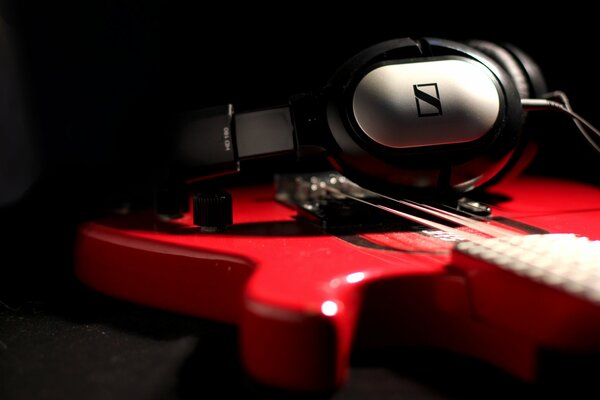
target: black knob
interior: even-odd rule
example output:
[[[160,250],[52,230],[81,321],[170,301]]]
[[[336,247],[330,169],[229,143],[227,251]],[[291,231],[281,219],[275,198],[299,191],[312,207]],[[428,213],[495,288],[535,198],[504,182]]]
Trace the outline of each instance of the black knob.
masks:
[[[232,201],[231,196],[228,192],[222,191],[207,191],[194,194],[194,224],[200,227],[204,231],[211,232],[221,230],[232,224]]]

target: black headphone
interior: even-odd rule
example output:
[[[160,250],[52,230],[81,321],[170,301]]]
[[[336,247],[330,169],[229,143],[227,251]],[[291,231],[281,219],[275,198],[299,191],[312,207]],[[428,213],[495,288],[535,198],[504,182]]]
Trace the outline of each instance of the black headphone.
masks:
[[[340,67],[323,90],[317,93],[291,96],[289,105],[256,111],[235,114],[231,105],[201,110],[186,116],[178,126],[174,158],[178,166],[193,171],[195,180],[238,171],[242,160],[292,153],[301,154],[308,149],[322,149],[334,168],[356,182],[372,188],[422,188],[456,192],[464,192],[491,182],[506,171],[514,162],[524,141],[521,129],[525,115],[521,100],[538,97],[546,93],[545,81],[538,66],[524,53],[513,46],[475,40],[463,43],[433,38],[414,39],[404,38],[379,43],[360,52]]]

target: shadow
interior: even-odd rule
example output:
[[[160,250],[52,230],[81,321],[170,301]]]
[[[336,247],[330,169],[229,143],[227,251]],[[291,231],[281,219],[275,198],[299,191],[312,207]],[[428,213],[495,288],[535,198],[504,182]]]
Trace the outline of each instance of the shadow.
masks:
[[[233,327],[208,330],[201,335],[196,346],[181,366],[178,374],[177,397],[181,399],[194,399],[203,398],[208,393],[218,394],[221,398],[257,398],[250,394],[245,382],[243,370],[240,363],[237,328]]]
[[[544,354],[542,379],[536,383],[523,382],[487,364],[472,358],[436,349],[419,347],[374,349],[366,348],[355,349],[352,356],[348,381],[335,393],[312,394],[284,391],[262,386],[246,377],[242,366],[237,327],[217,322],[174,314],[116,300],[80,287],[60,301],[12,304],[10,308],[0,307],[0,353],[4,352],[8,357],[0,357],[0,370],[4,386],[0,390],[3,398],[13,398],[10,393],[23,394],[24,384],[31,397],[59,398],[66,395],[76,398],[88,397],[90,393],[100,393],[115,400],[141,397],[177,399],[216,398],[259,399],[323,399],[344,400],[368,398],[387,399],[444,399],[559,398],[588,393],[592,390],[599,364],[597,358],[584,357],[576,362],[564,355]],[[36,381],[28,378],[35,371]]]
[[[351,377],[346,386],[335,396],[335,400],[359,398],[363,396],[373,398],[471,399],[544,398],[586,398],[597,391],[595,378],[599,370],[600,358],[587,356],[572,358],[574,357],[547,353],[542,354],[542,368],[539,379],[534,382],[526,382],[485,363],[470,357],[437,349],[412,347],[408,348],[377,350],[365,350],[354,352],[352,359]]]
[[[352,359],[352,378],[336,400],[349,399],[361,392],[366,395],[369,391],[376,398],[382,397],[391,398],[387,392],[396,392],[399,398],[474,399],[490,399],[527,398],[538,391],[536,386],[519,380],[478,360],[452,353],[430,348],[405,348],[355,352]],[[348,396],[343,395],[347,390]]]
[[[148,398],[190,399],[205,398],[266,399],[304,399],[327,398],[320,395],[284,391],[260,385],[247,377],[243,370],[239,348],[238,327],[200,318],[180,315],[129,303],[99,294],[81,286],[63,293],[64,298],[45,301],[0,304],[0,355],[8,355],[0,358],[0,398],[110,398],[115,399]],[[37,378],[33,382],[28,374],[35,374]]]
[[[280,236],[288,237],[309,236],[323,236],[328,235],[315,225],[306,222],[290,221],[275,221],[271,222],[251,223],[234,224],[221,232],[215,232],[210,234],[227,236],[231,235],[240,236],[279,237]],[[196,227],[183,228],[175,234],[198,234],[200,230]]]
[[[508,202],[512,200],[512,198],[502,193],[496,192],[489,190],[485,190],[477,189],[467,195],[469,198],[475,201],[478,201],[482,203],[490,205],[497,206],[502,203]]]
[[[232,235],[241,236],[273,237],[282,236],[286,237],[291,236],[321,236],[325,235],[319,227],[306,221],[274,221],[251,223],[241,223],[232,225],[221,231],[213,232],[204,232],[198,227],[190,224],[190,220],[186,219],[181,219],[167,220],[156,217],[154,213],[150,212],[143,212],[120,216],[113,216],[100,221],[101,224],[115,229],[125,230],[153,232],[174,235],[213,235],[228,236]]]

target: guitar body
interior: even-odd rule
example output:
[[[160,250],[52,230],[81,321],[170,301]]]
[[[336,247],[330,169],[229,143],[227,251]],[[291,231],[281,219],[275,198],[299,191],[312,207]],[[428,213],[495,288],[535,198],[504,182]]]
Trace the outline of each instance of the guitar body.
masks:
[[[524,379],[536,378],[539,350],[546,349],[585,354],[600,350],[600,305],[510,272],[451,256],[457,237],[411,223],[383,229],[323,229],[322,224],[298,216],[297,211],[275,200],[272,186],[232,188],[234,225],[222,232],[204,233],[193,225],[190,213],[178,219],[164,220],[149,212],[134,212],[84,224],[79,228],[75,272],[86,285],[105,294],[141,304],[239,325],[243,363],[250,376],[264,384],[295,390],[322,391],[334,389],[344,382],[352,347],[433,346],[480,358]],[[526,233],[574,233],[596,240],[600,238],[600,188],[579,183],[542,178],[521,178],[491,188],[492,220],[484,223]],[[457,228],[467,233],[470,228]]]

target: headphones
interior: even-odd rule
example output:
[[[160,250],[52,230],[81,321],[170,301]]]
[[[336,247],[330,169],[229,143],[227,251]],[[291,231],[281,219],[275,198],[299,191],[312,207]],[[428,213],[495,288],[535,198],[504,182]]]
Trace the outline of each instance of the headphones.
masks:
[[[294,153],[299,156],[316,149],[324,154],[335,169],[357,183],[376,189],[428,189],[453,192],[464,192],[493,182],[505,173],[516,161],[525,140],[521,130],[525,115],[522,99],[537,98],[546,93],[546,84],[539,68],[531,58],[514,46],[475,40],[462,43],[434,38],[411,39],[403,38],[383,42],[367,48],[350,59],[337,70],[329,82],[319,93],[292,95],[288,105],[250,112],[234,113],[232,105],[211,108],[193,112],[181,120],[176,133],[174,161],[178,167],[193,171],[194,181],[239,171],[241,160]]]

